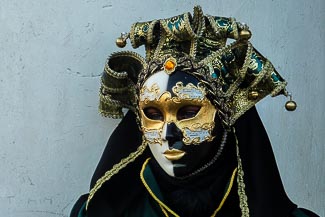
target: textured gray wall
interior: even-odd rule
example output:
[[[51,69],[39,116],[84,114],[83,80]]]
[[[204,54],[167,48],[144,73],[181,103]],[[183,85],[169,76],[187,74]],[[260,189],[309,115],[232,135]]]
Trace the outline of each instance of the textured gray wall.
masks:
[[[117,49],[113,43],[121,31],[127,31],[133,22],[168,17],[192,10],[193,5],[200,4],[207,14],[237,17],[237,20],[248,23],[253,33],[252,41],[256,48],[269,58],[289,83],[288,88],[294,95],[299,107],[296,112],[290,113],[283,109],[285,98],[266,99],[257,105],[272,142],[281,174],[287,191],[292,200],[303,206],[317,211],[321,216],[325,216],[324,206],[325,184],[324,147],[323,142],[325,138],[324,97],[325,39],[324,32],[325,8],[323,0],[271,0],[256,0],[180,1],[164,0],[156,1],[80,0],[34,1],[0,0],[0,216],[13,217],[44,217],[67,216],[74,202],[80,194],[87,192],[91,176],[112,130],[119,121],[101,118],[97,113],[99,78],[107,55]]]

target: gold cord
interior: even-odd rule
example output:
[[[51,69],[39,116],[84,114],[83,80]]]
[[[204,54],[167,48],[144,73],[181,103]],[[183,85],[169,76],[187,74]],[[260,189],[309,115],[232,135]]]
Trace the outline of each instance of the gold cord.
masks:
[[[113,176],[117,174],[121,169],[125,168],[128,164],[132,162],[139,156],[143,153],[146,147],[147,146],[145,142],[141,142],[143,143],[138,147],[136,151],[129,154],[129,156],[123,159],[118,163],[114,165],[112,169],[108,171],[99,179],[97,181],[95,185],[90,191],[87,201],[86,205],[86,209],[87,211],[90,202],[95,194],[101,187],[101,186]],[[145,141],[144,138],[143,141]]]
[[[228,196],[229,195],[232,188],[234,179],[237,171],[237,167],[236,167],[233,172],[231,178],[228,188],[222,200],[219,205],[219,206],[212,215],[211,217],[212,217],[216,216],[217,212],[219,212],[222,207],[224,204]]]
[[[149,193],[158,204],[176,217],[181,217],[178,215],[173,211],[158,198],[157,197],[152,191],[149,186],[146,182],[143,175],[144,170],[146,166],[151,158],[148,158],[144,163],[141,170],[140,174],[140,178],[143,184]],[[165,213],[164,210],[163,212]]]
[[[168,217],[168,215],[167,211],[173,215],[175,217],[181,217],[172,210],[157,197],[152,191],[147,183],[144,178],[143,173],[148,163],[151,158],[148,158],[144,163],[141,170],[140,174],[140,178],[143,184],[149,193],[152,197],[159,205],[164,215]],[[237,167],[236,167],[233,172],[231,177],[229,185],[225,194],[220,203],[218,207],[211,216],[211,217],[215,217],[216,215],[220,210],[223,206],[226,200],[229,195],[232,188],[236,173],[237,173]]]

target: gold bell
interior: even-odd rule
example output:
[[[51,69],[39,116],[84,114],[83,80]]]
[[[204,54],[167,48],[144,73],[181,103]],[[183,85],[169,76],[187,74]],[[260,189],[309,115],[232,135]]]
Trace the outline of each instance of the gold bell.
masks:
[[[126,40],[121,37],[118,37],[116,40],[116,45],[120,48],[122,48],[126,46]]]
[[[249,40],[250,39],[252,34],[251,35],[251,31],[247,29],[244,29],[240,31],[239,34],[239,38],[243,40]]]
[[[121,33],[121,36],[116,39],[116,45],[120,48],[121,48],[125,47],[127,43],[126,41],[129,36],[129,34],[127,33]]]
[[[256,91],[252,91],[248,93],[248,99],[252,100],[256,100],[259,96],[259,93]]]
[[[290,100],[286,102],[285,107],[287,111],[294,111],[297,107],[297,106],[296,102],[292,100],[292,96],[290,94],[289,97],[290,95]]]

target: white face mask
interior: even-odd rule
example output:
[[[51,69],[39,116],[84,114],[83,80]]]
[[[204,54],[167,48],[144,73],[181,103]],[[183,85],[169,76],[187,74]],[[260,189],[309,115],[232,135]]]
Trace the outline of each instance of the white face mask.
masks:
[[[215,124],[214,122],[216,109],[206,97],[205,91],[196,78],[186,73],[178,71],[169,76],[164,71],[160,71],[148,78],[141,89],[139,106],[141,119],[141,125],[145,138],[154,157],[165,172],[171,176],[183,176],[188,174],[197,169],[209,154],[211,143],[213,139],[212,132]]]

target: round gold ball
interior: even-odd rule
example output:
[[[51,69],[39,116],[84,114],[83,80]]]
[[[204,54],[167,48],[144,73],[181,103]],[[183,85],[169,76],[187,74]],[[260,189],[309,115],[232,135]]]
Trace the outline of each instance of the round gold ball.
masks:
[[[126,45],[126,40],[125,40],[121,37],[120,37],[116,39],[116,45],[121,48],[125,47]]]
[[[291,101],[287,101],[285,105],[286,110],[290,111],[294,111],[297,107],[297,105],[295,101],[289,100]]]
[[[259,97],[259,93],[256,91],[251,91],[250,93],[249,91],[248,98],[251,100],[255,100]]]
[[[239,33],[240,40],[241,39],[247,40],[251,38],[251,34],[250,30],[241,30]]]

